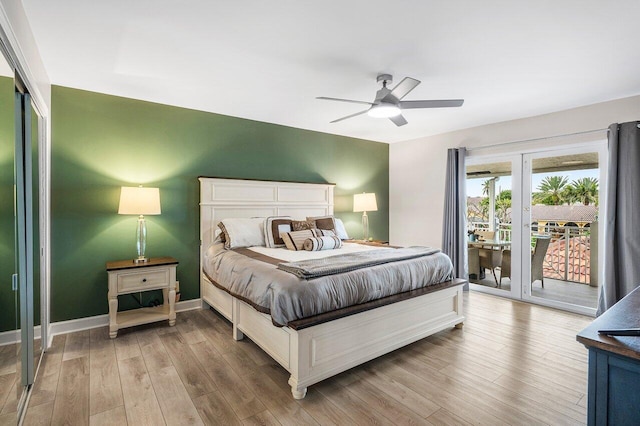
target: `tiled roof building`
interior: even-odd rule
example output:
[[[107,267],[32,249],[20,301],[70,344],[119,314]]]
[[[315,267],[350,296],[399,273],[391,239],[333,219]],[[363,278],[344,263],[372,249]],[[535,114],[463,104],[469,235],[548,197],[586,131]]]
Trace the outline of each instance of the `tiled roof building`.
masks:
[[[559,226],[563,226],[568,223],[573,223],[581,227],[596,221],[598,214],[598,207],[594,205],[533,205],[531,210],[532,214],[532,222],[537,222],[540,227],[549,223],[554,223]],[[483,197],[467,197],[467,203],[470,207],[470,215],[472,216],[474,212],[481,212],[480,203]],[[511,209],[507,209],[507,222],[511,222]]]
[[[598,209],[595,205],[561,205],[557,206],[547,205],[533,205],[531,211],[532,217],[532,221],[542,225],[551,222],[557,223],[559,226],[563,226],[567,223],[574,223],[581,227],[593,222],[597,219]]]

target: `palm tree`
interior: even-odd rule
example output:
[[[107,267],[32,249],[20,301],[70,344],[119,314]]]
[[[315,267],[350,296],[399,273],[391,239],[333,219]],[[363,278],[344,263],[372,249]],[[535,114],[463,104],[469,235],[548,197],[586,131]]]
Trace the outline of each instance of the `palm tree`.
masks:
[[[570,205],[575,204],[575,203],[580,201],[577,196],[574,186],[572,184],[568,184],[570,185],[565,186],[563,190],[562,189],[561,197],[563,201]]]
[[[489,198],[487,197],[483,197],[480,202],[480,211],[482,215],[484,221],[487,221],[489,216]]]
[[[591,203],[597,203],[598,199],[598,179],[590,177],[586,177],[579,179],[573,181],[570,186],[572,194],[575,200],[580,202],[584,205],[588,205]]]
[[[511,190],[502,190],[496,198],[496,212],[501,223],[508,223],[509,215],[512,203],[511,196]]]
[[[489,195],[489,191],[491,184],[491,182],[496,178],[491,178],[493,179],[488,179],[483,182],[482,187],[482,193],[484,196],[488,196]]]
[[[557,205],[561,205],[565,199],[566,195],[565,191],[568,183],[568,177],[564,176],[548,176],[543,179],[538,187],[538,192],[534,194],[534,201],[536,204]]]

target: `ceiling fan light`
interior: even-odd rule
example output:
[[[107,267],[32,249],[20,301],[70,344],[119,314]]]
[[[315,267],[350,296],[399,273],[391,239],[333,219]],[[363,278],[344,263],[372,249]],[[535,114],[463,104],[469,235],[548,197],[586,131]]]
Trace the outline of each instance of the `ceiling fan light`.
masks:
[[[401,114],[401,109],[394,104],[386,103],[382,103],[373,106],[368,110],[367,114],[372,117],[381,118],[386,118],[393,117],[397,116]]]

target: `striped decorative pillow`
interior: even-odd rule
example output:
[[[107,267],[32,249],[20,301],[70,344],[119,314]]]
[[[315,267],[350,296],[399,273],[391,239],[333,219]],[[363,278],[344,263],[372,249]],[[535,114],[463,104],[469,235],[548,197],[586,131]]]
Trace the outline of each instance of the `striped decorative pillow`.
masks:
[[[294,231],[280,234],[287,249],[296,251],[303,250],[305,240],[311,238],[315,238],[316,235],[314,230],[308,230]]]
[[[329,250],[338,249],[342,247],[342,241],[338,237],[334,235],[335,236],[322,236],[310,238],[306,239],[303,244],[304,250],[311,251]]]
[[[314,230],[315,236],[320,237],[326,236],[327,237],[333,237],[337,236],[335,232],[333,230],[323,229],[316,229]]]

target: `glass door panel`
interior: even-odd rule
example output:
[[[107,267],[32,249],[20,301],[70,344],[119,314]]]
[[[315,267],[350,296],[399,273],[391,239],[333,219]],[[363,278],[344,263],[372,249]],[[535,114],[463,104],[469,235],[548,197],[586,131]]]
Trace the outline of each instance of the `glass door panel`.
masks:
[[[598,271],[599,245],[600,188],[604,187],[605,177],[601,159],[603,153],[596,147],[557,151],[553,153],[538,153],[525,155],[523,161],[525,201],[523,208],[524,219],[523,236],[523,263],[524,297],[538,300],[550,305],[573,310],[596,310],[600,280]]]
[[[468,159],[466,173],[468,245],[469,272],[470,284],[474,290],[520,297],[520,287],[512,284],[520,281],[515,278],[513,265],[514,243],[517,245],[521,234],[512,230],[518,229],[519,218],[512,217],[514,203],[519,204],[518,191],[513,192],[514,184],[519,187],[519,180],[514,172],[519,173],[519,159],[512,157],[497,158],[493,156],[490,161],[479,159]],[[516,255],[520,247],[516,246]]]

